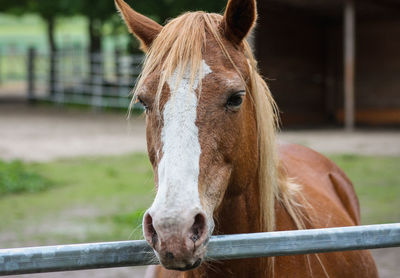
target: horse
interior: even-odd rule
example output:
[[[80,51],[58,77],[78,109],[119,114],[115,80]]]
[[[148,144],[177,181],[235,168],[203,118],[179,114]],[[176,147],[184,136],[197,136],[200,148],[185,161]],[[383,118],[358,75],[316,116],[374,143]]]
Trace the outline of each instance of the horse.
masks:
[[[130,31],[140,40],[142,49],[145,53],[144,67],[134,88],[133,103],[139,102],[144,106],[146,117],[146,132],[148,155],[153,168],[156,193],[154,201],[143,217],[143,232],[145,238],[154,251],[161,265],[149,267],[146,277],[375,277],[379,275],[369,250],[262,258],[204,262],[208,243],[212,234],[233,234],[360,225],[359,203],[351,182],[342,170],[326,157],[308,148],[302,146],[277,142],[278,110],[268,87],[257,69],[257,64],[246,38],[255,25],[257,13],[255,0],[229,0],[223,15],[203,12],[187,12],[171,20],[163,26],[134,10],[124,0],[115,0],[116,6]]]

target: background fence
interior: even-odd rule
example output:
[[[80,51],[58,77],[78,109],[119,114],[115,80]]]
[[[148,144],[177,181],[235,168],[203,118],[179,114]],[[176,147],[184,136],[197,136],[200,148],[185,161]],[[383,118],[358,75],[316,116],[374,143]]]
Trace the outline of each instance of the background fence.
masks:
[[[26,98],[27,64],[27,52],[25,51],[23,52],[15,47],[10,46],[6,49],[0,49],[0,98]]]
[[[346,227],[292,231],[214,236],[210,240],[206,259],[213,260],[248,258],[327,252],[366,249],[400,246],[400,223],[396,224],[388,224]],[[0,275],[71,270],[159,264],[152,250],[145,241],[126,241],[124,242],[115,242],[39,247],[7,249],[0,250]]]
[[[127,55],[118,50],[110,52],[89,54],[84,48],[69,48],[50,53],[43,53],[31,48],[24,52],[20,50],[3,50],[0,54],[0,88],[4,95],[13,97],[22,96],[27,97],[30,101],[39,100],[54,102],[60,104],[75,104],[86,105],[99,108],[103,107],[128,108],[130,101],[130,93],[141,70],[143,55]]]

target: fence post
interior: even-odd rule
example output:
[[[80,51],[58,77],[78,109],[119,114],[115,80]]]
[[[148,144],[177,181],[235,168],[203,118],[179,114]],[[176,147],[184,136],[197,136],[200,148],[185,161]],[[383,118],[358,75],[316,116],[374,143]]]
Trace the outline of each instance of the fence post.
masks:
[[[115,51],[115,77],[116,75],[115,83],[115,89],[116,95],[118,99],[118,103],[121,103],[121,99],[123,92],[123,76],[122,53],[121,49],[117,48]]]
[[[31,47],[28,50],[27,70],[27,91],[28,101],[32,103],[35,99],[35,62],[36,52],[35,48]]]
[[[91,91],[92,97],[91,104],[95,110],[101,110],[104,104],[103,101],[103,67],[104,65],[103,56],[101,52],[97,52],[99,53],[91,53],[92,57],[92,62],[95,64],[92,64],[92,77],[91,75],[92,85],[91,83],[92,93]]]
[[[56,63],[60,61],[57,61],[57,51],[55,50],[50,50],[49,55],[49,79],[48,89],[49,87],[48,97],[53,100],[56,93],[56,87],[57,79],[56,74],[57,76],[57,71],[56,67],[57,67]]]
[[[73,47],[73,52],[72,50],[73,58],[73,70],[72,74],[81,77],[81,78],[75,78],[74,80],[73,90],[75,94],[83,94],[85,90],[85,83],[82,79],[83,74],[84,72],[82,65],[83,58],[82,53],[82,48],[79,44],[75,44]]]
[[[115,52],[115,73],[117,86],[118,86],[121,80],[122,71],[121,68],[121,61],[120,63],[122,51],[120,49],[116,49]]]
[[[343,25],[344,61],[344,78],[343,76],[344,84],[344,117],[345,129],[348,131],[353,131],[355,124],[355,89],[355,45],[356,19],[355,0],[347,0],[344,2],[343,15]]]
[[[65,81],[66,75],[65,77],[66,72],[65,67],[65,59],[66,51],[62,49],[60,49],[51,52],[50,56],[51,60],[50,63],[52,68],[50,70],[50,96],[49,94],[50,99],[59,105],[63,105],[66,103],[65,88]]]
[[[0,49],[0,86],[2,83],[2,49]]]
[[[121,60],[121,56],[122,52],[120,49],[116,49],[114,58],[115,60],[115,69],[116,83],[117,95],[121,94],[120,93],[122,78]]]

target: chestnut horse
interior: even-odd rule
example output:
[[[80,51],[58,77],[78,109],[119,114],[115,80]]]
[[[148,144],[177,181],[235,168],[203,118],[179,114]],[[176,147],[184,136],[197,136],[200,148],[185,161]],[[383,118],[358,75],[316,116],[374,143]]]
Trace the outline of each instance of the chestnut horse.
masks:
[[[203,263],[209,238],[213,234],[231,234],[358,225],[360,221],[359,204],[351,182],[333,162],[310,149],[296,145],[278,145],[275,140],[277,112],[270,91],[258,72],[256,63],[251,50],[245,38],[254,25],[257,13],[255,0],[229,0],[224,16],[195,11],[186,13],[162,26],[133,10],[122,0],[115,0],[117,7],[131,32],[141,41],[146,58],[141,76],[135,87],[135,99],[143,105],[146,111],[147,138],[148,154],[153,167],[157,192],[154,202],[145,214],[143,222],[144,236],[153,249],[162,266],[151,266],[148,270],[147,277],[374,277],[378,276],[376,267],[369,251],[357,251],[211,262]]]

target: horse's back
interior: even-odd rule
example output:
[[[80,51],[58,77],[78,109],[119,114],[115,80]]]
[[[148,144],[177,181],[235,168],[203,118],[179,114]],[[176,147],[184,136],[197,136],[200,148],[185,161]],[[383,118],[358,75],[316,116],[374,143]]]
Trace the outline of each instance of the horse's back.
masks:
[[[320,154],[308,148],[292,144],[280,145],[279,152],[282,165],[285,169],[288,177],[301,186],[306,203],[303,207],[306,215],[307,228],[322,228],[360,225],[360,213],[358,200],[351,182],[342,170],[332,161]],[[276,263],[277,277],[287,277],[288,272],[294,271],[293,275],[299,277],[378,277],[377,270],[373,258],[368,250],[357,251],[337,252],[305,256],[296,256],[276,257]],[[277,230],[288,230],[295,229],[294,223],[287,213],[285,209],[277,207]],[[312,266],[311,272],[308,265]]]
[[[279,150],[281,162],[285,168],[287,175],[297,183],[303,186],[306,194],[311,195],[310,197],[326,199],[329,198],[331,204],[339,208],[344,211],[349,219],[343,219],[346,225],[360,225],[360,212],[358,199],[351,182],[344,172],[332,161],[319,153],[306,147],[294,144],[281,144]],[[339,223],[342,227],[343,222]],[[328,222],[327,225],[332,226]],[[323,202],[321,205],[325,205]]]

